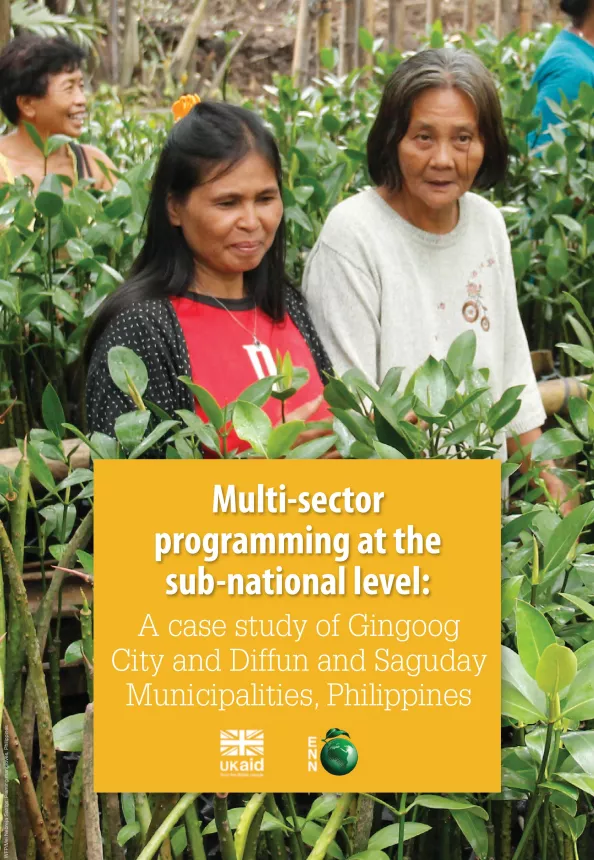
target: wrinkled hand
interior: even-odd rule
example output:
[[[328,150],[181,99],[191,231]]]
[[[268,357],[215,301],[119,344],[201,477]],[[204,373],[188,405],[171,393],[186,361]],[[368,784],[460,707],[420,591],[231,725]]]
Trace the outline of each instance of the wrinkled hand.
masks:
[[[286,416],[286,421],[302,421],[307,422],[318,410],[324,401],[323,395],[319,395],[318,397],[304,404],[293,411]],[[295,442],[293,447],[297,447],[300,445],[318,438],[332,434],[332,429],[316,429],[308,430],[306,429],[300,433]],[[338,459],[341,455],[333,448],[324,454],[320,459]]]
[[[541,476],[551,497],[560,503],[560,514],[565,517],[580,504],[580,497],[578,492],[571,494],[570,488],[556,475],[546,468],[541,472]]]

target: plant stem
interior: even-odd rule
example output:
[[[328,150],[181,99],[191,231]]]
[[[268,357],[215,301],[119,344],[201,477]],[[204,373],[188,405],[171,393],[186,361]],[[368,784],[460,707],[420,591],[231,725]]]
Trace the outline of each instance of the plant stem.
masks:
[[[399,811],[399,825],[398,848],[398,860],[403,860],[404,852],[404,841],[405,819],[405,813],[407,798],[407,793],[402,793],[400,798]]]
[[[536,821],[537,816],[544,799],[544,795],[537,793],[535,802],[530,815],[525,826],[520,842],[513,856],[512,860],[520,860],[524,852],[525,847]]]
[[[252,823],[258,814],[264,803],[265,793],[254,793],[246,805],[238,822],[235,835],[235,850],[237,860],[243,860],[243,857]]]
[[[184,815],[186,829],[192,860],[206,860],[206,855],[203,842],[199,819],[196,808],[195,803],[191,803]]]
[[[284,837],[282,830],[272,830],[266,833],[267,838],[269,853],[272,860],[288,860]],[[284,819],[277,805],[273,793],[267,793],[264,802],[265,810],[284,824]]]
[[[71,856],[73,840],[82,800],[83,768],[83,756],[81,755],[77,763],[71,785],[70,790],[64,823],[64,835],[63,839],[64,851],[64,860],[71,860]]]
[[[219,840],[219,844],[222,860],[236,860],[235,847],[228,819],[227,798],[227,794],[223,795],[215,794],[214,801],[214,816]]]
[[[30,772],[21,750],[19,741],[6,707],[3,707],[3,719],[8,735],[9,748],[16,770],[25,805],[37,847],[42,860],[52,860],[53,856],[52,849],[31,778]]]
[[[52,724],[41,654],[37,640],[34,622],[29,610],[27,592],[3,523],[0,520],[0,547],[4,568],[7,573],[12,592],[15,596],[21,617],[29,666],[29,678],[32,688],[37,717],[41,764],[41,782],[42,800],[46,815],[46,825],[55,860],[62,860],[62,828],[60,814],[56,761],[56,753],[53,741]]]
[[[85,670],[87,681],[87,688],[90,701],[94,701],[93,666],[94,665],[93,642],[92,619],[92,613],[86,598],[83,592],[83,607],[80,611],[80,618],[82,645],[82,649],[85,659]]]
[[[309,860],[324,860],[324,859],[342,824],[354,795],[350,793],[345,793],[340,797],[334,810],[312,849]]]
[[[301,833],[301,829],[298,822],[293,796],[290,792],[283,794],[283,800],[286,808],[285,813],[287,818],[291,818],[293,825],[296,840],[300,859],[305,860],[307,854]]]
[[[183,816],[199,795],[198,793],[189,793],[184,795],[176,804],[156,830],[147,844],[136,860],[151,860],[156,854],[163,843],[169,836],[173,828],[180,818]]]
[[[100,823],[98,797],[94,790],[93,783],[94,759],[93,739],[94,729],[94,704],[90,703],[87,707],[85,712],[83,736],[83,802],[85,821],[87,860],[103,860],[102,836]]]

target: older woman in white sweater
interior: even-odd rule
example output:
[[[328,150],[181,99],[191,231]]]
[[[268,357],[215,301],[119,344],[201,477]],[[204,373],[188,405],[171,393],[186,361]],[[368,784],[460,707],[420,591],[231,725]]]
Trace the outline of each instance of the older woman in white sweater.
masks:
[[[524,385],[521,409],[510,425],[509,451],[515,450],[512,433],[526,446],[539,437],[545,418],[518,309],[510,246],[503,217],[495,206],[470,189],[488,189],[505,178],[508,149],[498,97],[492,78],[476,56],[466,51],[426,50],[401,63],[389,80],[367,145],[369,172],[376,186],[344,201],[331,212],[305,267],[304,290],[315,325],[338,374],[358,367],[376,384],[392,366],[405,367],[405,379],[430,355],[444,358],[453,339],[470,328],[477,334],[476,365],[490,369],[489,380],[495,399],[509,386]],[[555,497],[564,498],[565,486],[547,470],[542,474]]]

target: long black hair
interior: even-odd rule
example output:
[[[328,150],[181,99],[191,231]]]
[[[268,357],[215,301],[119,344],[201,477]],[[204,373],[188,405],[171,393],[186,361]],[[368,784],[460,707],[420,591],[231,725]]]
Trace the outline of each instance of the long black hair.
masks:
[[[279,152],[273,137],[256,116],[248,110],[221,102],[202,102],[193,107],[186,117],[176,123],[167,138],[157,165],[145,220],[147,229],[145,242],[133,265],[128,279],[103,302],[91,327],[84,347],[84,362],[88,365],[95,343],[112,319],[135,301],[181,295],[191,286],[195,276],[195,260],[180,227],[172,226],[168,216],[167,204],[170,197],[182,204],[193,189],[204,181],[205,176],[220,166],[220,175],[234,166],[253,150],[263,156],[274,170],[279,188],[282,193],[282,170]],[[244,282],[247,293],[254,298],[257,305],[274,320],[283,319],[285,310],[284,287],[287,282],[285,270],[285,227],[282,219],[272,244],[258,267],[245,273]]]

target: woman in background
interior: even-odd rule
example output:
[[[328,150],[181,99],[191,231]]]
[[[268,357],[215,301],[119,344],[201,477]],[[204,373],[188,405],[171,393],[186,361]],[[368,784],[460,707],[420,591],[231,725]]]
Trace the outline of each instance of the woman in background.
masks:
[[[561,0],[560,7],[570,18],[570,25],[555,38],[538,67],[534,79],[538,89],[538,94],[535,112],[542,117],[542,125],[540,133],[534,135],[531,144],[537,146],[551,141],[549,127],[560,121],[548,104],[547,99],[560,105],[563,94],[570,102],[577,100],[581,84],[585,82],[594,88],[594,0]]]

